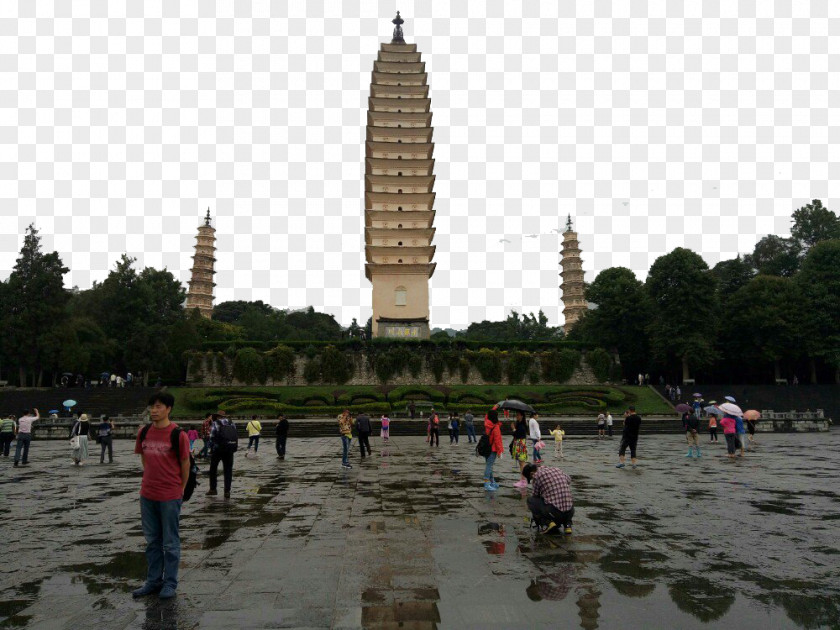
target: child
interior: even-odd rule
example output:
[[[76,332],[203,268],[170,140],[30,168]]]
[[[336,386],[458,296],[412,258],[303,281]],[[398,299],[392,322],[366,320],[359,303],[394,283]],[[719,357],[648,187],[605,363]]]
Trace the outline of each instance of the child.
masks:
[[[387,414],[383,414],[381,418],[381,436],[384,442],[388,444],[389,438],[389,430],[390,420]]]
[[[563,449],[563,444],[562,444],[565,433],[558,424],[554,430],[550,431],[550,434],[554,436],[555,442],[555,454],[559,453],[561,458],[564,458]]]
[[[194,444],[199,437],[198,431],[194,428],[191,428],[187,433],[188,440],[189,440],[190,451],[194,456],[195,454]]]

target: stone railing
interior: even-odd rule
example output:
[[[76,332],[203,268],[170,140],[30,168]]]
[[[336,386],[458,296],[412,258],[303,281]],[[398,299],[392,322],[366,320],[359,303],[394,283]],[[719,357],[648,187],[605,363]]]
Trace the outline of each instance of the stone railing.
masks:
[[[825,419],[824,409],[818,409],[815,411],[808,410],[803,412],[794,410],[782,412],[776,412],[773,410],[761,410],[762,420],[820,420]]]

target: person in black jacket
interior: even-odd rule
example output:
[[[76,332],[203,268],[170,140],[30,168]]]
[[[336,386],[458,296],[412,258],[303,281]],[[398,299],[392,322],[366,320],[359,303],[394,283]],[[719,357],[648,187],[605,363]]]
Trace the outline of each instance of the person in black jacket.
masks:
[[[686,433],[686,439],[688,446],[688,451],[685,457],[693,457],[692,448],[696,449],[697,457],[700,458],[701,454],[699,444],[699,420],[695,413],[690,413],[685,416],[684,422]]]
[[[285,459],[286,448],[286,444],[289,428],[289,422],[282,413],[278,417],[278,423],[276,429],[276,451],[279,459]]]
[[[363,460],[366,456],[365,452],[367,451],[367,455],[371,455],[371,448],[369,442],[369,437],[372,430],[369,416],[363,412],[356,417],[356,427],[358,434],[360,450],[361,450],[361,457]]]

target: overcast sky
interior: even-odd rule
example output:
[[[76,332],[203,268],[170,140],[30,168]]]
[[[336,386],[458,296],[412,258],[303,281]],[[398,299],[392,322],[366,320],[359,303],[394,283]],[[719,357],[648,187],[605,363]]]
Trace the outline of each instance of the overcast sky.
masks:
[[[87,288],[104,277],[123,251],[144,265],[166,267],[187,283],[196,228],[208,206],[219,231],[216,300],[260,299],[280,308],[314,307],[332,313],[344,324],[370,317],[371,284],[364,278],[363,202],[364,140],[370,75],[380,42],[389,42],[395,8],[403,14],[406,41],[417,43],[430,76],[436,163],[436,271],[431,281],[431,326],[462,328],[472,321],[503,318],[510,310],[545,311],[553,325],[561,322],[557,231],[571,212],[580,235],[587,281],[608,266],[623,265],[643,279],[653,259],[680,245],[697,250],[709,264],[747,252],[765,233],[789,234],[791,211],[816,197],[837,212],[840,193],[840,2],[447,2],[115,2],[0,2],[0,279],[8,276],[30,221],[41,230],[46,248],[58,250],[70,269],[66,284]]]

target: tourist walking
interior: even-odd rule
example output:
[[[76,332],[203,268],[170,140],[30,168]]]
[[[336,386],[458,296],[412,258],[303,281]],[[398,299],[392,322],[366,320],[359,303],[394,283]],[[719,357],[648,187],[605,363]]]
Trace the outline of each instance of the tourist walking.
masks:
[[[450,440],[450,444],[454,443],[453,442],[453,435],[452,416],[452,412],[449,412],[448,415],[447,428]]]
[[[90,433],[90,427],[89,416],[85,413],[80,416],[78,421],[74,425],[71,431],[71,436],[72,458],[76,466],[83,466],[85,461],[88,457],[88,437]]]
[[[597,434],[599,439],[605,438],[605,433],[606,419],[604,414],[600,413],[597,418]]]
[[[716,414],[713,412],[709,414],[708,428],[710,437],[710,443],[714,442],[718,442],[717,432],[717,428],[718,424]]]
[[[278,458],[282,460],[285,459],[287,438],[289,429],[289,423],[283,414],[278,414],[278,422],[276,428],[276,450]]]
[[[28,466],[28,457],[32,434],[32,424],[41,418],[37,408],[33,408],[32,412],[26,410],[18,420],[17,437],[17,441],[14,459],[14,468],[19,465]]]
[[[0,452],[5,457],[9,457],[11,443],[17,434],[17,423],[13,415],[9,415],[8,417],[0,421]]]
[[[209,472],[209,490],[206,494],[210,496],[218,495],[217,488],[218,465],[222,463],[223,469],[224,498],[229,498],[231,494],[234,460],[234,454],[238,449],[238,435],[236,425],[225,416],[220,414],[214,414],[210,434],[210,440],[213,444],[211,454],[211,460]]]
[[[189,442],[190,452],[195,455],[195,443],[199,437],[199,432],[195,428],[191,428],[187,433],[188,438]]]
[[[561,529],[567,534],[572,534],[572,519],[574,515],[574,510],[569,477],[565,472],[558,468],[528,464],[523,468],[523,475],[527,483],[533,483],[532,494],[527,500],[527,504],[538,527],[543,534],[551,534],[560,533]]]
[[[371,455],[371,449],[369,441],[369,437],[372,431],[372,428],[369,416],[363,412],[357,415],[356,422],[356,426],[361,454],[361,459],[365,459],[366,455]]]
[[[246,426],[249,439],[247,450],[250,451],[253,445],[254,455],[257,455],[260,437],[262,428],[257,416],[253,414],[251,421]]]
[[[559,454],[561,458],[564,458],[563,449],[563,441],[565,433],[561,428],[559,424],[549,433],[554,437],[555,443],[555,454]]]
[[[210,456],[212,445],[210,438],[210,434],[212,426],[213,414],[209,412],[205,414],[205,415],[202,425],[200,436],[203,441],[203,447],[197,456],[200,458],[206,458]]]
[[[486,458],[484,476],[484,486],[485,490],[493,491],[498,490],[499,485],[495,480],[493,472],[494,464],[497,458],[502,456],[503,452],[503,447],[501,433],[501,426],[499,422],[498,413],[494,408],[486,414],[484,421],[484,434],[488,436],[490,451]]]
[[[390,419],[387,414],[383,414],[380,419],[381,428],[380,431],[380,435],[383,440],[383,442],[387,444],[389,441],[390,423]]]
[[[685,419],[686,441],[688,445],[688,450],[685,457],[694,457],[692,449],[696,449],[696,457],[701,458],[701,453],[699,445],[699,418],[693,413],[689,413]]]
[[[725,413],[720,421],[720,425],[723,429],[724,436],[726,443],[728,458],[734,460],[735,458],[736,446],[736,421],[734,416]]]
[[[740,455],[742,458],[745,454],[747,441],[747,432],[743,417],[735,414],[735,416],[737,439],[739,443]]]
[[[450,415],[450,424],[451,428],[450,445],[454,443],[457,445],[459,441],[459,437],[460,425],[459,419],[457,412]]]
[[[607,434],[611,439],[613,436],[613,417],[608,410],[606,414],[606,420]]]
[[[169,599],[175,596],[178,583],[178,571],[180,560],[179,520],[184,490],[189,479],[190,465],[187,434],[168,418],[174,405],[174,397],[165,391],[153,395],[148,402],[152,424],[139,429],[134,452],[140,455],[143,471],[140,494],[141,526],[146,542],[147,577],[143,586],[133,591],[132,596],[137,598],[157,593],[160,599]]]
[[[636,412],[634,406],[629,406],[625,414],[622,438],[619,449],[619,463],[615,467],[620,468],[625,468],[625,453],[628,447],[630,449],[632,469],[636,467],[636,452],[641,422],[641,418]]]
[[[439,447],[439,424],[440,422],[438,414],[432,409],[429,422],[429,445],[432,446],[433,444]]]
[[[747,446],[748,450],[752,450],[752,446],[754,445],[755,441],[755,437],[756,423],[755,419],[749,418],[751,419],[745,419],[745,422],[748,434],[748,442]]]
[[[542,458],[540,449],[538,447],[541,441],[541,434],[538,419],[538,414],[534,413],[531,416],[528,422],[529,428],[529,437],[533,450],[533,457],[534,463],[542,463]]]
[[[464,416],[464,425],[467,433],[468,439],[468,443],[477,442],[475,431],[474,424],[474,417],[470,410],[467,410]]]
[[[521,488],[527,487],[528,483],[522,472],[528,459],[528,452],[526,440],[528,435],[528,425],[523,411],[517,409],[516,414],[516,420],[513,424],[513,429],[514,433],[512,454],[514,459],[518,465],[520,473],[520,479],[514,483],[514,487]]]
[[[104,463],[105,454],[107,449],[108,455],[108,464],[113,463],[113,432],[115,425],[112,419],[106,415],[102,415],[98,430],[98,439],[101,447],[100,460],[100,464]]]
[[[347,468],[352,468],[351,464],[349,463],[348,456],[349,449],[352,437],[352,429],[353,423],[349,409],[345,409],[338,417],[339,431],[341,436],[343,452],[342,457],[342,467]]]

